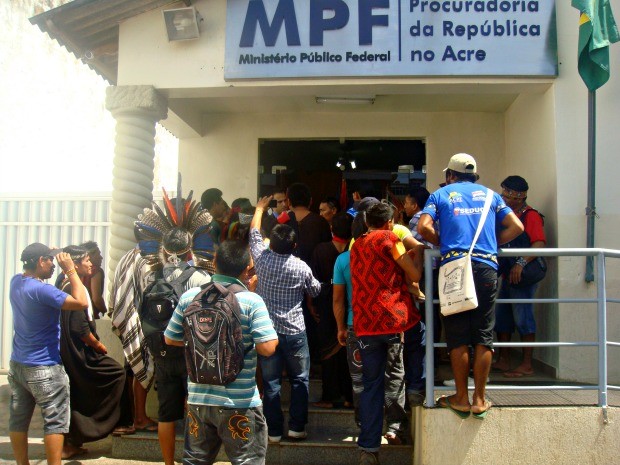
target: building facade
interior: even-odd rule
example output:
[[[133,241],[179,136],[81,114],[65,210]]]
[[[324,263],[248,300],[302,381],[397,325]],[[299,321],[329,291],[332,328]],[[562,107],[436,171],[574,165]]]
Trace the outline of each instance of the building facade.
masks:
[[[242,0],[236,1],[198,0],[181,2],[147,1],[117,19],[116,36],[110,40],[116,54],[103,53],[89,18],[105,30],[104,1],[73,2],[31,19],[111,81],[106,104],[118,121],[111,242],[112,266],[133,241],[132,221],[150,196],[152,135],[157,120],[179,138],[179,166],[185,189],[200,193],[211,186],[221,188],[228,202],[237,197],[257,198],[273,180],[267,179],[274,169],[262,147],[272,141],[353,140],[422,140],[425,181],[430,191],[443,180],[443,169],[452,153],[469,152],[477,159],[482,183],[496,190],[504,177],[517,174],[527,178],[530,188],[528,203],[544,213],[548,247],[585,247],[588,170],[588,93],[577,71],[578,12],[568,2],[538,1],[350,1]],[[618,236],[620,183],[615,182],[617,148],[620,144],[616,110],[620,103],[620,45],[610,47],[611,80],[597,91],[596,212],[595,247],[620,249]],[[540,341],[595,341],[598,333],[595,304],[555,304],[536,307]],[[585,258],[565,257],[550,261],[551,270],[537,295],[544,297],[586,297],[596,295],[596,285],[585,281]],[[562,379],[597,380],[596,348],[536,349],[536,356]],[[163,10],[192,6],[198,14],[198,39],[169,42]],[[618,265],[611,260],[607,264],[609,296],[620,291]],[[611,310],[607,319],[609,340],[620,340],[620,316]],[[310,156],[291,152],[287,164],[301,173]],[[620,363],[610,363],[610,379],[620,379]],[[92,9],[86,16],[71,12],[72,3]],[[306,178],[329,177],[326,169],[305,173]],[[183,30],[187,24],[173,16],[171,29]]]

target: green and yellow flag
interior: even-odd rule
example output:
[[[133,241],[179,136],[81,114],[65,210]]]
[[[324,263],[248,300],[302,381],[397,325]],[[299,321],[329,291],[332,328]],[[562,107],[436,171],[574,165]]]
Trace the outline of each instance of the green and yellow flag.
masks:
[[[606,83],[610,77],[609,54],[609,45],[620,40],[620,35],[611,10],[609,0],[572,0],[571,4],[581,12],[579,23],[578,58],[578,71],[587,87],[590,91],[594,91]]]

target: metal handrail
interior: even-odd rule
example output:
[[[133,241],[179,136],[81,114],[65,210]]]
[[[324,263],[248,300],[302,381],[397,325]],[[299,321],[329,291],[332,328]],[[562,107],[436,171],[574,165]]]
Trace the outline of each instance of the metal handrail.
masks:
[[[596,303],[598,319],[598,341],[556,342],[533,342],[529,343],[517,342],[493,343],[499,347],[575,347],[598,346],[598,385],[553,385],[533,386],[511,385],[489,385],[486,389],[493,390],[598,390],[598,405],[603,411],[603,420],[607,424],[607,410],[608,404],[607,391],[620,389],[620,386],[608,385],[607,358],[607,346],[620,347],[620,342],[607,341],[607,322],[606,311],[608,302],[620,303],[620,299],[608,299],[606,293],[606,280],[605,257],[620,258],[620,250],[593,248],[553,248],[519,249],[513,249],[499,250],[499,256],[535,256],[550,257],[573,256],[591,256],[597,258],[597,296],[593,298],[585,298],[573,299],[568,298],[498,299],[499,303]],[[438,303],[438,299],[427,299],[425,303],[426,331],[426,407],[435,407],[434,391],[455,390],[451,387],[434,385],[434,347],[446,347],[446,343],[434,343],[432,335],[434,326],[433,315],[433,304]],[[425,291],[428,296],[433,296],[434,284],[432,271],[432,259],[440,256],[439,249],[425,250],[424,262],[425,272]]]

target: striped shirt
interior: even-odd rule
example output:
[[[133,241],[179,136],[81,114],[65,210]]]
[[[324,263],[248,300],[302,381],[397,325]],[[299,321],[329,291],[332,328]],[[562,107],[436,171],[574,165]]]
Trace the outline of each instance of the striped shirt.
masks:
[[[302,302],[306,293],[315,298],[320,292],[322,283],[315,279],[309,266],[302,260],[290,254],[285,255],[277,253],[266,247],[259,231],[255,228],[251,228],[249,241],[252,256],[254,260],[258,283],[256,291],[264,300],[275,329],[278,334],[294,335],[305,331],[305,326],[302,309]]]
[[[239,374],[236,380],[224,386],[201,384],[194,383],[188,380],[188,403],[193,405],[220,406],[232,408],[249,408],[261,405],[261,401],[256,384],[255,376],[257,361],[256,351],[254,347],[244,356],[244,368]],[[236,293],[241,308],[241,323],[245,347],[277,339],[263,300],[256,294],[248,291]],[[165,336],[172,340],[183,341],[184,337],[182,322],[184,312],[202,288],[196,287],[187,291],[182,295],[165,332]],[[239,280],[230,277],[216,274],[212,276],[212,281],[223,283],[234,283],[244,286]]]

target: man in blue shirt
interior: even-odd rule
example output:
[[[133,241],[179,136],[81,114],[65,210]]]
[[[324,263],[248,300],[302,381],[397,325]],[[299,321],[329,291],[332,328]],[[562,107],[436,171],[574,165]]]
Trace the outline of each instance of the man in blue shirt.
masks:
[[[267,427],[255,378],[257,354],[268,357],[275,352],[278,340],[262,298],[252,291],[235,293],[241,310],[241,325],[245,347],[254,346],[245,355],[243,369],[234,381],[226,385],[199,384],[188,381],[188,410],[186,419],[183,463],[191,465],[213,464],[222,444],[231,463],[264,464],[267,445]],[[221,243],[215,258],[216,273],[211,280],[225,285],[233,283],[242,286],[251,267],[250,253],[246,245],[238,241],[227,240]],[[168,345],[184,346],[183,313],[202,288],[196,287],[187,291],[182,295],[165,332],[165,340]]]
[[[472,310],[451,315],[444,318],[447,345],[455,378],[456,395],[438,398],[438,406],[449,408],[461,418],[467,418],[471,413],[478,419],[484,419],[491,405],[485,398],[486,383],[492,360],[493,332],[495,315],[494,306],[497,290],[497,246],[511,240],[523,231],[523,225],[499,195],[475,183],[478,179],[476,161],[471,155],[460,153],[452,157],[445,171],[446,185],[433,193],[429,198],[418,223],[418,230],[424,239],[440,247],[441,265],[467,254],[478,226],[487,195],[493,196],[490,210],[472,253],[472,264],[478,307]],[[468,376],[470,364],[469,346],[474,346],[474,378],[475,388],[471,404],[468,395]],[[440,235],[433,226],[437,221],[440,225]],[[502,229],[497,234],[500,224]]]
[[[60,310],[84,311],[88,306],[86,291],[79,278],[70,255],[57,249],[53,250],[40,243],[32,243],[22,251],[23,273],[13,276],[10,285],[10,300],[13,312],[14,334],[9,376],[11,391],[9,433],[15,459],[18,465],[28,464],[28,430],[35,404],[41,408],[44,426],[44,439],[47,461],[51,465],[60,465],[64,438],[63,434],[69,431],[70,412],[69,381],[62,365],[60,354]],[[71,296],[44,282],[52,276],[55,268],[54,256],[71,284]]]

